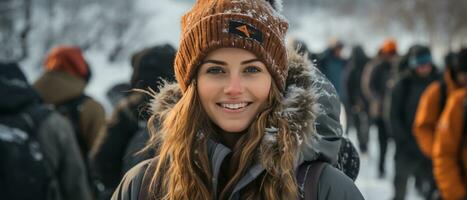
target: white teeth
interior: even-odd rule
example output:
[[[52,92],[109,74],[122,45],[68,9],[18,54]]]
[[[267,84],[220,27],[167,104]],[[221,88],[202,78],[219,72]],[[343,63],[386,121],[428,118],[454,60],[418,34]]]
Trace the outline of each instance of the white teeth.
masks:
[[[232,109],[239,109],[247,106],[249,104],[247,103],[243,103],[231,104],[227,104],[221,103],[221,106],[225,108]]]

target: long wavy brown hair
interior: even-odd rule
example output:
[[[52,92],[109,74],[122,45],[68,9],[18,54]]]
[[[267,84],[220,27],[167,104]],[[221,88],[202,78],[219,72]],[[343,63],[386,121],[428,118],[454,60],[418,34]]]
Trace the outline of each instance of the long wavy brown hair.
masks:
[[[193,81],[173,108],[168,111],[152,115],[148,122],[151,137],[148,144],[148,148],[157,148],[156,158],[158,161],[149,186],[149,192],[151,199],[165,199],[169,200],[188,199],[214,199],[211,163],[208,157],[207,146],[208,139],[216,140],[219,136],[202,106],[198,94],[195,81]],[[247,186],[242,192],[242,199],[296,199],[298,195],[297,186],[294,173],[294,164],[296,160],[298,150],[297,137],[291,133],[287,123],[281,116],[282,104],[282,95],[273,81],[272,86],[266,104],[246,132],[239,140],[233,150],[229,168],[229,173],[233,175],[219,195],[219,199],[227,199],[238,181],[243,177],[249,168],[256,163],[261,163],[266,169],[255,181]],[[274,127],[277,132],[273,133],[273,140],[269,134],[267,141],[264,137],[269,127]],[[159,130],[155,126],[161,121]]]

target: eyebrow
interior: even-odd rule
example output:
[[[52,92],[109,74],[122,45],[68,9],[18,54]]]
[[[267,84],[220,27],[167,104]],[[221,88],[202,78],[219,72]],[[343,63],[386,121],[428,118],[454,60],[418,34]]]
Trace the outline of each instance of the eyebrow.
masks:
[[[214,60],[206,60],[201,64],[210,63],[221,65],[227,65],[227,63],[222,61]]]
[[[261,60],[257,58],[253,58],[255,59],[252,59],[241,62],[242,65],[254,62],[261,61]]]
[[[227,65],[227,63],[222,61],[216,60],[206,60],[201,64],[210,63],[221,65]],[[241,62],[242,65],[254,62],[261,61],[261,60],[257,58],[253,58],[255,59],[252,59],[244,61]]]

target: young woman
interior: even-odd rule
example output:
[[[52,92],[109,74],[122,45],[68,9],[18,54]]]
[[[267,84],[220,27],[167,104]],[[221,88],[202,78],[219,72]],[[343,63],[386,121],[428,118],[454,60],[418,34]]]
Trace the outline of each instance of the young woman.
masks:
[[[112,199],[136,200],[143,199],[316,199],[303,194],[303,190],[311,189],[316,190],[318,199],[364,199],[350,179],[330,165],[326,165],[319,176],[317,188],[304,188],[298,182],[297,171],[305,161],[312,157],[309,153],[314,144],[308,141],[316,133],[314,121],[320,110],[315,102],[321,96],[316,94],[316,86],[326,80],[304,58],[294,53],[287,53],[284,43],[284,39],[288,24],[273,8],[274,3],[263,0],[198,0],[192,9],[182,18],[182,35],[179,49],[175,61],[175,70],[178,84],[166,84],[155,97],[153,104],[153,115],[148,123],[152,133],[148,148],[157,148],[158,152],[155,158],[141,163],[128,172],[113,195]],[[155,126],[156,122],[161,122],[159,126]]]

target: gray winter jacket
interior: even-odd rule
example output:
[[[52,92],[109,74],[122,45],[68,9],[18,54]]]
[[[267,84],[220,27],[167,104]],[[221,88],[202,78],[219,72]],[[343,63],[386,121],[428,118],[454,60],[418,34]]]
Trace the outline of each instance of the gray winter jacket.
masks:
[[[284,94],[284,109],[282,114],[288,121],[292,134],[297,134],[301,141],[299,159],[297,163],[297,169],[304,161],[312,161],[320,158],[328,161],[332,164],[336,163],[342,131],[339,122],[340,103],[334,88],[321,72],[310,63],[307,58],[298,54],[294,51],[289,51],[288,57],[289,69],[286,84],[287,88]],[[363,199],[361,194],[351,180],[341,172],[331,166],[327,166],[321,175],[319,183],[319,199]],[[149,160],[138,165],[127,173],[114,193],[112,200],[137,200],[143,175]],[[154,113],[165,112],[171,109],[182,95],[177,84],[167,84],[156,97],[152,107]],[[210,140],[208,144],[208,152],[213,171],[214,181],[212,191],[217,191],[217,177],[219,173],[221,164],[231,150],[219,143]],[[250,168],[244,177],[240,179],[231,194],[230,199],[239,199],[242,189],[257,178],[265,169],[261,164],[257,163]]]
[[[58,113],[54,112],[45,119],[40,126],[38,134],[38,139],[43,149],[45,158],[55,173],[57,180],[52,183],[51,187],[53,187],[55,192],[54,196],[61,197],[58,199],[77,200],[92,200],[92,195],[91,190],[87,180],[87,175],[85,166],[76,140],[74,136],[73,129],[70,123],[62,116]]]

